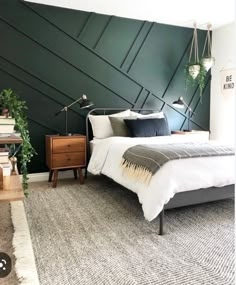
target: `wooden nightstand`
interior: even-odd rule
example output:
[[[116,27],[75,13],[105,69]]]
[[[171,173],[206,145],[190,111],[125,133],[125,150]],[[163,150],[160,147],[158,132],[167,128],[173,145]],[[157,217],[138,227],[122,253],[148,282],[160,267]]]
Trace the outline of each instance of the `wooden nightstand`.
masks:
[[[86,136],[80,135],[65,136],[53,135],[47,135],[45,139],[46,143],[46,159],[47,165],[50,169],[49,176],[49,182],[51,182],[53,177],[53,188],[57,187],[58,170],[65,169],[73,169],[75,179],[77,179],[77,169],[79,173],[79,178],[80,184],[84,184],[84,177],[82,172],[82,168],[86,167]]]

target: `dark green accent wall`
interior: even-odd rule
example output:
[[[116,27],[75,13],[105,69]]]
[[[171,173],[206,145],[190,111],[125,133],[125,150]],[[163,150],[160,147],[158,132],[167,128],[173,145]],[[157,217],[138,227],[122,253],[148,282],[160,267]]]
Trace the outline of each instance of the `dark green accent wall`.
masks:
[[[0,0],[0,32],[1,36],[0,53],[0,89],[11,88],[23,99],[27,101],[30,131],[32,143],[39,154],[32,161],[29,172],[39,172],[46,171],[44,138],[46,134],[64,133],[64,112],[57,116],[53,115],[64,106],[68,105],[84,93],[93,101],[96,107],[153,108],[162,109],[167,115],[171,129],[182,129],[186,127],[186,110],[175,110],[171,105],[179,96],[183,96],[196,114],[192,119],[192,129],[209,129],[210,74],[203,96],[202,104],[199,99],[199,90],[192,87],[185,91],[184,68],[188,61],[190,46],[193,30],[174,26],[97,14],[34,4],[17,0]],[[78,105],[74,105],[68,112],[69,131],[73,133],[85,133],[85,117],[88,110],[80,110]],[[204,43],[205,31],[198,31],[200,53]]]

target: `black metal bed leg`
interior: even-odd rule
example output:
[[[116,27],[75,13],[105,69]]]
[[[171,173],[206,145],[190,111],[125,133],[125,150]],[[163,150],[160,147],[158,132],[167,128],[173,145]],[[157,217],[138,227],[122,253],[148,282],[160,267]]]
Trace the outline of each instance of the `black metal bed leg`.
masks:
[[[163,230],[164,224],[164,207],[163,210],[160,212],[159,217],[160,221],[159,222],[159,235],[163,235],[164,234]]]

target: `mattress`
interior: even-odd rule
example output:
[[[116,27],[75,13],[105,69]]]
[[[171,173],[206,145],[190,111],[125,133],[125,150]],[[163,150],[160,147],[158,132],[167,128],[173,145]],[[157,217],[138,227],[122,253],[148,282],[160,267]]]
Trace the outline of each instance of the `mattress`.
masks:
[[[235,180],[235,160],[234,156],[209,157],[191,158],[169,161],[154,175],[148,185],[127,177],[122,174],[122,169],[120,165],[123,153],[128,148],[134,145],[141,144],[156,144],[186,142],[198,141],[197,137],[193,136],[171,135],[173,136],[167,136],[148,138],[140,138],[112,137],[93,142],[93,152],[88,167],[88,171],[96,175],[104,174],[123,186],[137,194],[142,207],[145,218],[150,221],[157,217],[163,207],[176,193],[196,190],[202,188],[208,188],[213,186],[220,187],[227,185],[234,184]],[[199,137],[199,144],[208,138]]]

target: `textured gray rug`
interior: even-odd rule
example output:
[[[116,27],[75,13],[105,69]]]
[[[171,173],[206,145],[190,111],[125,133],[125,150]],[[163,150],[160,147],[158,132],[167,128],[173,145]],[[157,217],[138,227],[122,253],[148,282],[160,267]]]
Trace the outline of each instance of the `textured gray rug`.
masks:
[[[187,285],[201,285],[205,284],[218,285],[234,284],[234,205],[232,200],[228,200],[172,210],[166,212],[165,225],[166,235],[158,236],[158,219],[150,223],[144,220],[141,207],[136,195],[104,177],[89,177],[82,186],[72,180],[60,181],[56,189],[52,189],[50,185],[45,182],[31,184],[32,191],[25,203],[26,212],[32,238],[39,278],[42,285],[64,285],[68,284],[91,285],[101,284],[122,285],[142,285],[147,284],[170,285],[176,284]]]

